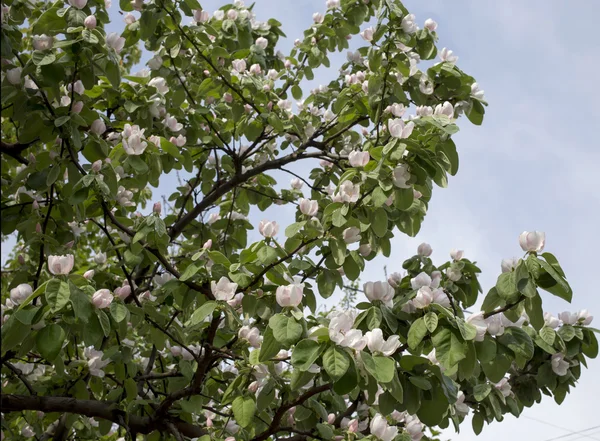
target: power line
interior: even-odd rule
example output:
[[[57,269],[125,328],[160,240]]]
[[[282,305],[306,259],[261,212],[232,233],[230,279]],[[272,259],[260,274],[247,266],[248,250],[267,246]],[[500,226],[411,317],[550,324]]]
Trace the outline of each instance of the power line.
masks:
[[[574,432],[570,434],[563,435],[559,437],[548,439],[550,440],[543,440],[546,441],[551,441],[565,438],[566,437],[570,437],[579,434],[586,431],[593,430],[594,428],[595,427],[590,427],[590,428],[582,430],[583,431]],[[587,437],[591,435],[595,435],[599,433],[600,433],[600,431],[597,431],[590,433],[582,435],[583,436],[578,436],[567,441],[574,441],[582,439]],[[595,428],[600,428],[600,426],[596,426]]]
[[[578,431],[573,431],[569,429],[535,418],[527,416],[523,417],[558,429],[565,431],[570,432],[570,433],[556,437],[550,438],[543,441],[553,441],[569,437],[575,435],[583,435],[575,439],[587,438],[590,439],[599,440],[591,436],[591,434],[587,434],[583,433],[591,430],[600,428],[600,425],[594,426]]]

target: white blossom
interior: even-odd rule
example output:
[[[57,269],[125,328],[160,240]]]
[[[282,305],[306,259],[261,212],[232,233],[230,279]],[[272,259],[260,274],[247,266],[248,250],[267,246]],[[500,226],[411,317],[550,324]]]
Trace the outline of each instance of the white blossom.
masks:
[[[363,349],[366,345],[366,340],[360,330],[352,328],[354,322],[354,318],[351,312],[347,311],[348,312],[337,312],[333,313],[329,325],[329,335],[331,340],[337,344],[344,347],[349,347],[359,351]]]
[[[564,360],[564,353],[558,353],[553,355],[552,354],[551,362],[551,366],[554,373],[559,376],[564,376],[568,374],[568,370],[570,366],[568,362]]]
[[[370,155],[368,151],[352,151],[348,156],[349,162],[352,167],[363,167],[367,165],[370,159]]]
[[[68,275],[73,268],[74,264],[74,255],[70,254],[65,255],[52,255],[48,256],[48,270],[54,275]]]
[[[411,135],[414,128],[414,123],[410,121],[407,125],[402,119],[398,118],[396,119],[392,119],[388,121],[388,128],[390,135],[394,138],[402,139],[407,138]]]
[[[23,283],[10,290],[10,300],[15,304],[19,305],[29,297],[33,292],[32,288],[29,284]]]
[[[222,276],[218,282],[211,281],[211,291],[214,297],[218,300],[227,301],[231,300],[234,296],[239,284],[231,282],[227,277]]]
[[[276,291],[276,300],[278,304],[282,307],[296,307],[302,302],[304,285],[303,283],[296,283],[285,286],[279,286]]]
[[[368,282],[363,285],[363,289],[366,296],[370,301],[380,301],[387,306],[391,308],[393,305],[393,299],[395,295],[394,289],[389,283],[385,282],[378,281],[376,282]]]
[[[258,229],[259,229],[259,233],[265,237],[266,238],[271,238],[277,235],[279,230],[279,225],[274,221],[261,220],[263,221],[260,221]]]
[[[390,336],[387,340],[384,339],[382,330],[379,328],[375,328],[365,334],[365,338],[367,342],[367,346],[372,353],[381,353],[385,356],[389,356],[393,355],[400,345],[399,336],[395,335]]]
[[[458,56],[454,55],[452,50],[448,50],[448,49],[444,47],[440,52],[439,55],[442,62],[446,62],[450,64],[455,64],[458,60]]]
[[[361,238],[360,229],[356,227],[348,227],[342,233],[343,239],[347,244],[356,243],[354,242],[359,242]]]
[[[539,252],[543,251],[545,244],[545,233],[537,231],[530,232],[524,231],[519,237],[519,243],[524,252]]]
[[[106,36],[106,42],[107,46],[115,50],[116,53],[120,53],[124,47],[125,43],[126,40],[118,34],[114,32],[110,33]]]
[[[417,251],[418,256],[427,257],[431,256],[431,255],[433,251],[431,245],[427,243],[422,243],[418,246]]]

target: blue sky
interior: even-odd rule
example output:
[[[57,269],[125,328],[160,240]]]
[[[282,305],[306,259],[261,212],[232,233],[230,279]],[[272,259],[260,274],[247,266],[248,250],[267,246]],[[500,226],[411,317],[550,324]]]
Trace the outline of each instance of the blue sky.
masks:
[[[440,47],[446,46],[459,56],[458,65],[478,80],[490,104],[482,127],[473,126],[464,118],[459,121],[460,131],[454,138],[459,150],[461,163],[458,176],[451,178],[448,189],[436,188],[425,223],[417,239],[399,235],[394,240],[390,259],[376,258],[367,268],[362,281],[383,279],[383,266],[387,265],[389,272],[400,270],[399,262],[414,254],[418,244],[424,240],[432,245],[434,262],[446,261],[451,248],[465,249],[466,257],[477,262],[483,271],[480,280],[486,292],[495,282],[500,270],[500,259],[522,255],[517,238],[524,229],[546,231],[547,249],[558,257],[574,290],[574,299],[571,305],[544,292],[545,309],[555,314],[568,309],[575,310],[586,308],[598,315],[595,327],[600,323],[600,297],[597,293],[595,259],[600,243],[597,232],[600,209],[600,189],[595,176],[600,157],[595,127],[600,117],[600,90],[593,81],[600,66],[596,29],[600,3],[589,1],[570,2],[564,1],[519,0],[490,1],[406,0],[405,6],[415,14],[420,25],[430,16],[439,23]],[[479,440],[500,441],[510,436],[533,441],[543,441],[598,425],[598,410],[593,400],[600,396],[600,362],[592,361],[577,387],[559,408],[549,397],[516,419],[508,415],[504,422],[486,426]],[[312,21],[312,12],[325,12],[325,0],[258,0],[255,9],[258,19],[278,18],[289,38],[279,45],[285,54],[293,42]],[[277,219],[284,227],[293,221],[293,207],[278,208],[250,216],[254,223],[263,218]],[[317,71],[308,88],[327,83],[337,72]],[[447,435],[454,441],[476,440],[466,421],[462,433]],[[592,431],[565,437],[560,440],[600,439],[600,432]],[[169,194],[176,181],[169,176],[154,195]],[[119,27],[124,25],[118,10],[118,2],[113,1],[111,14]],[[202,6],[212,12],[225,2],[205,1]],[[333,67],[345,61],[345,53],[331,57]],[[290,176],[275,175],[287,187]],[[3,261],[8,251],[5,245],[2,252]]]

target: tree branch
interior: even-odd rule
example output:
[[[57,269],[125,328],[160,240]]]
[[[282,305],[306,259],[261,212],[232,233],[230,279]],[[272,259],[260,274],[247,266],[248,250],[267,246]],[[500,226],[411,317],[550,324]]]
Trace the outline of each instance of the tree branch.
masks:
[[[490,312],[484,314],[483,318],[485,319],[497,314],[504,312],[508,310],[517,305],[526,299],[526,297],[522,295],[521,296],[518,300],[513,303],[510,303],[503,307]]]
[[[279,430],[281,419],[284,415],[286,411],[295,406],[300,405],[313,396],[331,389],[332,385],[331,382],[323,385],[313,387],[303,394],[294,400],[290,402],[282,404],[275,413],[270,426],[260,434],[250,440],[252,441],[264,441]]]
[[[160,419],[156,420],[149,417],[141,417],[126,413],[116,407],[115,403],[93,400],[83,400],[67,397],[48,397],[1,394],[0,411],[5,413],[29,410],[35,410],[45,412],[72,413],[97,418],[101,418],[121,425],[123,420],[128,421],[127,426],[131,431],[143,434],[148,434],[156,430],[163,431],[169,431],[169,424],[173,424],[182,435],[189,437],[199,437],[205,435],[206,431],[198,426],[178,420]]]

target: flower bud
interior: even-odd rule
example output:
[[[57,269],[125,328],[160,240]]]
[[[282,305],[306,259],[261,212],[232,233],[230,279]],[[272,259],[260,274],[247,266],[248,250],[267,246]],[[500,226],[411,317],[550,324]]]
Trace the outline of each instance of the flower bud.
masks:
[[[17,259],[19,263],[19,264],[24,265],[25,263],[25,259],[23,255],[19,254],[17,258]]]
[[[366,257],[370,255],[372,251],[371,245],[369,244],[363,244],[359,246],[359,250],[358,250],[362,257]]]
[[[102,160],[98,160],[94,161],[91,168],[93,172],[97,173],[101,170],[102,166]]]
[[[101,289],[96,291],[92,297],[92,303],[96,308],[101,309],[107,308],[113,301],[114,297],[108,289]]]
[[[279,226],[276,221],[272,221],[262,220],[259,224],[259,233],[265,237],[266,238],[271,238],[277,235],[279,230]]]
[[[345,240],[346,244],[349,244],[354,243],[360,241],[361,237],[360,233],[360,229],[356,227],[349,227],[344,230],[342,234],[344,242]]]
[[[259,387],[259,383],[257,381],[253,381],[248,387],[248,390],[252,393],[256,393]]]
[[[153,208],[153,212],[160,215],[162,210],[161,201],[154,203]]]
[[[65,246],[67,249],[71,249],[72,248],[74,244],[74,240],[70,241],[65,244]]]
[[[69,0],[69,4],[74,7],[78,9],[82,9],[86,6],[87,2],[87,0]]]
[[[524,252],[540,252],[544,249],[545,243],[545,233],[536,231],[530,232],[524,231],[519,237],[519,243]]]
[[[35,210],[39,210],[40,206],[39,208],[39,202],[38,204],[37,200],[34,200],[32,204],[32,208]]]
[[[418,246],[417,253],[418,255],[423,257],[427,257],[431,256],[432,252],[432,249],[430,245],[426,243],[423,243]]]
[[[41,234],[42,232],[42,228],[39,222],[38,222],[35,227],[36,233]]]
[[[206,250],[211,249],[212,245],[212,239],[208,239],[203,245],[203,249]]]
[[[82,101],[78,101],[73,104],[72,109],[71,109],[73,113],[79,114],[83,108],[84,103]]]
[[[284,286],[279,286],[276,291],[276,300],[278,304],[282,307],[296,307],[302,302],[304,285],[303,283],[295,283],[290,285]]]
[[[97,24],[97,20],[95,16],[94,15],[90,15],[86,17],[84,21],[84,25],[87,29],[92,30],[96,28]]]
[[[13,85],[19,85],[21,81],[21,75],[22,69],[18,67],[11,69],[7,70],[6,75],[6,77],[9,83]]]
[[[87,270],[83,275],[84,278],[88,280],[90,280],[94,277],[95,273],[95,271],[93,270]]]

